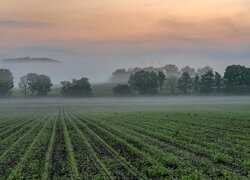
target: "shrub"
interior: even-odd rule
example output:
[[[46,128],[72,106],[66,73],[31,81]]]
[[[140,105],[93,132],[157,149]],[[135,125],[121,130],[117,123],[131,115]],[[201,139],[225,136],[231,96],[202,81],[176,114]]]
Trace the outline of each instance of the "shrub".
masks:
[[[78,80],[74,79],[73,78],[72,82],[66,81],[61,82],[62,86],[61,91],[62,94],[68,96],[91,96],[92,94],[92,89],[90,84],[87,78],[84,77]]]
[[[119,84],[113,88],[113,93],[116,95],[123,95],[121,96],[132,95],[133,94],[130,86],[126,84]]]

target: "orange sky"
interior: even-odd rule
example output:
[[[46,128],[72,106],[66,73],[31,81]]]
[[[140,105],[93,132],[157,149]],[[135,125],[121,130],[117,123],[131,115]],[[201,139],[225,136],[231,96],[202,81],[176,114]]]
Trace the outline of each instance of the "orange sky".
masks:
[[[0,0],[0,37],[1,41],[12,45],[16,45],[52,41],[61,41],[65,42],[72,41],[134,41],[155,46],[155,40],[157,45],[172,43],[183,43],[173,37],[210,40],[216,40],[220,42],[237,41],[245,41],[249,39],[249,30],[250,20],[248,11],[250,6],[249,0],[211,0],[207,1],[195,0],[150,0],[128,0],[124,1],[104,0],[92,0],[90,1],[76,0]]]
[[[0,0],[0,59],[28,56],[35,57],[48,57],[58,59],[66,63],[60,75],[58,70],[44,71],[49,68],[41,69],[41,73],[50,74],[58,73],[59,78],[81,77],[83,72],[93,81],[103,81],[117,68],[126,68],[138,66],[162,66],[169,63],[175,64],[181,67],[188,65],[198,68],[205,65],[209,65],[222,72],[228,64],[240,64],[250,66],[250,0]],[[17,65],[13,70],[17,73],[16,78],[30,71],[34,71],[34,66],[28,70]],[[65,68],[69,71],[66,75]]]

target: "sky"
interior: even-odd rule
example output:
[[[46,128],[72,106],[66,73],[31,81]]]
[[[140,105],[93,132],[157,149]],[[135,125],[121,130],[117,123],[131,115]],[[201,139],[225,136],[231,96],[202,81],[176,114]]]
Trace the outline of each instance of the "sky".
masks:
[[[250,0],[211,0],[207,1],[193,0],[93,0],[0,0],[0,59],[22,57],[46,57],[53,58],[63,61],[61,65],[38,66],[33,64],[23,65],[12,65],[0,64],[3,67],[10,68],[16,76],[24,75],[28,71],[36,71],[53,76],[56,82],[66,78],[70,79],[76,77],[87,76],[93,82],[99,82],[107,80],[112,72],[117,68],[122,68],[152,66],[158,67],[171,63],[181,67],[188,65],[198,68],[207,65],[211,66],[222,73],[226,66],[232,64],[239,64],[250,66]]]

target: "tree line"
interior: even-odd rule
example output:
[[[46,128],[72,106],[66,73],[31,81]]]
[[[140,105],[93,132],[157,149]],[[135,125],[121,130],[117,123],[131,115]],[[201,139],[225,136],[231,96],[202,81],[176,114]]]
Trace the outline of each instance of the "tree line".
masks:
[[[206,68],[206,70],[199,74],[198,73],[192,74],[189,72],[190,68],[184,68],[180,75],[167,74],[161,70],[157,71],[148,71],[144,69],[137,71],[134,73],[130,74],[128,82],[125,84],[120,84],[116,86],[113,90],[115,95],[127,95],[138,94],[142,95],[151,94],[156,94],[162,91],[162,87],[164,86],[169,88],[171,93],[174,94],[178,93],[185,94],[195,94],[202,93],[200,94],[223,93],[233,93],[237,94],[242,93],[250,93],[250,69],[244,66],[238,65],[231,65],[226,68],[223,76],[210,68]]]
[[[191,67],[187,65],[184,67],[179,69],[176,65],[172,64],[166,64],[165,66],[161,67],[152,67],[154,66],[140,68],[138,67],[126,69],[118,69],[113,72],[111,77],[110,80],[112,82],[127,82],[129,79],[130,75],[142,70],[152,72],[158,72],[160,71],[167,75],[166,76],[166,77],[173,76],[179,78],[182,74],[184,72],[188,72],[191,77],[194,77],[195,75],[196,74],[200,76],[204,74],[206,72],[210,70],[213,71],[213,68],[209,67],[211,66],[206,66],[196,69]]]
[[[138,69],[129,75],[128,81],[125,83],[116,85],[113,89],[113,93],[116,95],[145,95],[156,94],[164,91],[167,87],[171,94],[195,94],[199,93],[203,94],[220,93],[233,93],[237,94],[242,93],[250,93],[250,68],[239,65],[232,65],[227,67],[223,75],[220,74],[208,66],[195,73],[193,69],[187,66],[177,73],[176,68],[170,65],[168,68],[168,73],[159,69]],[[30,73],[21,77],[19,82],[19,86],[22,90],[24,96],[46,96],[51,90],[52,85],[53,85],[49,76],[42,74]],[[72,79],[72,81],[62,81],[60,91],[63,96],[92,96],[93,94],[91,85],[87,77],[83,77],[80,79]],[[7,69],[0,69],[0,96],[7,96],[11,95],[14,85],[12,73]]]
[[[42,74],[30,73],[26,75],[21,77],[20,78],[19,83],[19,87],[22,91],[24,96],[47,96],[49,92],[50,92],[53,85],[49,76]],[[84,78],[78,79],[80,80],[74,79],[70,82],[71,81],[65,81],[61,82],[61,94],[65,96],[91,96],[92,94],[92,89],[90,84],[87,78],[83,77]],[[0,96],[7,96],[11,95],[14,85],[13,76],[9,69],[0,69]]]

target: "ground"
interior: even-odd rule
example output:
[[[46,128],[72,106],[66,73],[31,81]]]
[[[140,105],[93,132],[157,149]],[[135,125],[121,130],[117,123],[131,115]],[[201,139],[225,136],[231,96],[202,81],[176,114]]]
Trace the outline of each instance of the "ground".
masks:
[[[107,98],[72,98],[20,99],[16,98],[0,100],[0,179],[14,178],[37,179],[67,178],[78,179],[88,178],[115,179],[143,179],[158,178],[173,179],[203,179],[207,178],[214,179],[220,178],[239,179],[250,179],[250,96],[220,97],[199,97],[189,96],[184,97]]]

